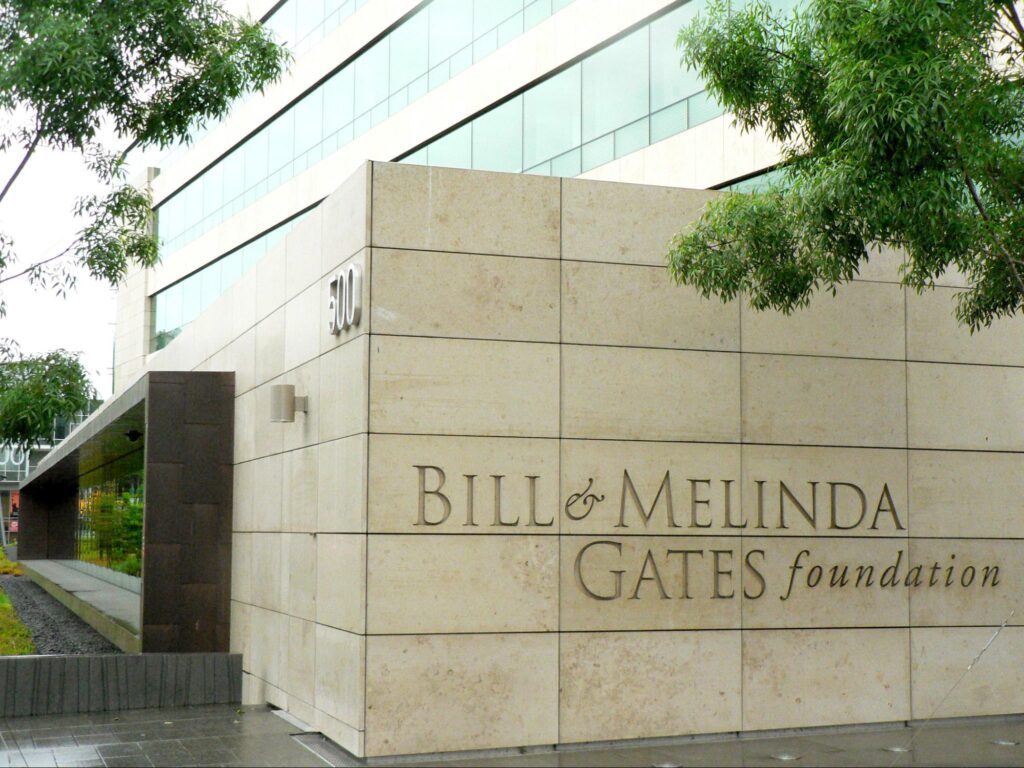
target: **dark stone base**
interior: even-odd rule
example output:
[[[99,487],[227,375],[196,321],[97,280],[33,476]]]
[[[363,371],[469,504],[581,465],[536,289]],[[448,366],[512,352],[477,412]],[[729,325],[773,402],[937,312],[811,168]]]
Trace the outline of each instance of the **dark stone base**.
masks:
[[[216,653],[191,654],[164,654],[0,657],[0,717],[86,713],[162,707],[172,707],[241,702],[242,658],[240,654]]]

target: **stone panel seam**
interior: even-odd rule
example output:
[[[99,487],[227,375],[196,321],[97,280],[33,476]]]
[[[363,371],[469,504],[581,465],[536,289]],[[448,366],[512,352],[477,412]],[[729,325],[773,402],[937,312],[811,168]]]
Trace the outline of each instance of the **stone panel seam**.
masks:
[[[558,247],[559,267],[558,275],[559,303],[558,313],[559,321],[558,340],[559,344],[558,419],[558,503],[560,507],[564,493],[562,471],[564,392],[564,359],[563,354],[564,332],[564,202],[564,179],[559,178],[559,243]],[[559,518],[557,547],[558,568],[557,618],[556,627],[558,631],[556,660],[557,664],[556,697],[556,738],[558,743],[562,743],[562,681],[561,677],[562,665],[562,546],[562,519],[561,508],[554,511]]]
[[[745,432],[744,403],[744,360],[743,329],[744,299],[741,293],[737,306],[737,329],[740,354],[738,375],[740,379],[738,388],[739,408],[739,475],[738,479],[740,508],[744,509],[743,493]],[[744,611],[745,603],[743,577],[745,569],[743,564],[745,553],[742,529],[739,534],[740,561],[740,595],[739,618],[740,625],[739,704],[740,731],[744,730],[745,714],[745,668]]]
[[[465,433],[413,432],[374,431],[367,433],[356,433],[345,437],[350,437],[359,434],[394,436],[510,439],[539,440],[554,440],[559,438],[549,435],[524,435],[508,434],[494,435]],[[599,442],[654,443],[677,445],[741,445],[739,441],[682,440],[648,439],[633,437],[606,437],[568,436],[560,439],[582,442],[590,441]],[[899,445],[841,444],[765,442],[748,441],[741,444],[752,446],[798,448],[818,448],[856,450],[907,451]],[[913,446],[908,450],[956,453],[998,454],[1019,455],[1024,454],[1024,450],[969,448],[927,447]]]
[[[371,406],[373,393],[371,368],[372,364],[373,336],[372,325],[368,330],[369,334],[366,353],[366,428],[368,433],[365,450],[363,512],[364,538],[365,544],[363,554],[364,562],[363,648],[363,665],[362,698],[361,706],[364,737],[363,751],[366,751],[366,732],[368,732],[368,718],[369,704],[368,700],[369,682],[368,671],[370,650],[368,641],[369,623],[369,567],[370,551],[369,518],[371,486],[370,481],[370,454]],[[372,292],[374,275],[372,260],[374,241],[373,217],[374,183],[376,164],[371,162],[368,178],[366,225],[368,235],[366,239],[369,245],[367,264],[369,268],[367,318],[372,317]]]
[[[906,445],[905,449],[907,516],[908,545],[907,549],[909,562],[913,562],[912,548],[913,514],[913,500],[911,494],[910,471],[910,450],[911,440],[909,415],[910,407],[909,384],[909,303],[908,288],[903,286],[903,305],[904,343],[905,423]],[[914,716],[913,693],[914,688],[913,655],[913,590],[908,590],[907,601],[907,648],[908,716],[911,720]]]
[[[522,338],[523,339],[427,334],[407,334],[389,332],[372,334],[381,337],[392,338],[502,343],[555,345],[601,349],[629,349],[674,352],[682,352],[753,355],[767,357],[806,358],[822,360],[837,360],[932,365],[958,366],[982,368],[1009,369],[1015,370],[1024,369],[1024,365],[1017,365],[1002,363],[987,363],[916,359],[908,360],[906,356],[897,358],[819,353],[803,353],[701,347],[677,347],[650,345],[622,344],[602,344],[585,342],[557,341]]]
[[[237,467],[244,464],[254,463],[262,460],[281,456],[298,451],[306,450],[330,443],[370,434],[372,434],[364,431],[361,431],[317,442],[313,442],[284,450],[262,454],[248,458],[233,462],[232,466]],[[389,433],[377,433],[380,434],[391,434]]]

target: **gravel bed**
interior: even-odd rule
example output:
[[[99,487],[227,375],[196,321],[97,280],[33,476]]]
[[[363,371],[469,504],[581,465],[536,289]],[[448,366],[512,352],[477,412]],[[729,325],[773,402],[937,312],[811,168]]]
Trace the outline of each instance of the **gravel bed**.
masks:
[[[0,587],[7,595],[20,619],[30,630],[38,653],[46,655],[75,655],[121,653],[119,649],[28,578],[8,575],[1,575]]]

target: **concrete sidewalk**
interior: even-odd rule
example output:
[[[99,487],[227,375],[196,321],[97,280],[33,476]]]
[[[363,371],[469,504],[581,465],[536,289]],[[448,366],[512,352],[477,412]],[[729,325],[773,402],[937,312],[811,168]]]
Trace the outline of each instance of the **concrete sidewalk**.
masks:
[[[265,707],[237,709],[228,704],[202,707],[140,710],[99,714],[26,717],[0,720],[0,766],[184,766],[215,765],[262,766],[328,766],[328,762],[316,756],[292,736],[298,729]]]
[[[648,741],[627,746],[594,746],[556,750],[532,750],[525,753],[496,752],[372,761],[376,764],[420,766],[588,766],[616,768],[623,766],[778,766],[787,764],[833,766],[1024,766],[1024,716],[939,722],[909,727],[898,725],[815,730],[756,738],[731,737]],[[16,718],[0,722],[0,766],[188,766],[211,765],[250,766],[356,766],[364,764],[323,739],[261,707],[218,706],[146,710],[109,714]]]

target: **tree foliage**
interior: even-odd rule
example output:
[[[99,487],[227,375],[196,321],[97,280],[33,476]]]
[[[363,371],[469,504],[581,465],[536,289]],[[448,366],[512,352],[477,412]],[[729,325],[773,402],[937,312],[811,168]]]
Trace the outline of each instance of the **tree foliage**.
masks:
[[[62,294],[73,287],[76,266],[94,277],[116,285],[134,266],[151,266],[158,260],[157,243],[150,226],[151,195],[126,182],[126,152],[111,152],[100,146],[97,137],[111,128],[126,146],[162,146],[189,141],[191,131],[225,115],[237,98],[280,77],[288,54],[256,23],[232,17],[217,0],[0,0],[0,151],[21,152],[21,160],[0,191],[0,206],[36,151],[42,147],[82,152],[107,191],[79,199],[74,211],[83,223],[77,237],[60,252],[46,257],[20,254],[11,238],[0,232],[0,286],[18,278]],[[60,351],[38,358],[25,358],[6,348],[0,405],[0,441],[27,442],[50,433],[53,415],[67,415],[79,408],[88,391],[76,357]],[[0,317],[6,310],[0,294]]]
[[[7,340],[0,354],[0,424],[5,442],[27,450],[34,443],[51,434],[57,417],[66,416],[87,410],[95,394],[88,375],[77,354],[60,349],[41,356],[24,356],[19,353],[17,345]]]
[[[962,273],[970,289],[958,295],[957,318],[973,330],[1024,310],[1024,26],[1012,0],[809,0],[789,18],[779,17],[766,2],[755,2],[731,13],[726,0],[717,0],[678,36],[685,63],[700,70],[712,95],[730,110],[743,130],[761,129],[783,146],[784,162],[777,179],[762,193],[716,197],[696,225],[674,238],[669,255],[670,272],[677,280],[696,287],[703,295],[731,299],[743,293],[755,308],[790,312],[806,305],[818,289],[832,290],[854,277],[869,255],[867,243],[885,244],[906,250],[903,283],[922,291],[951,268]]]

